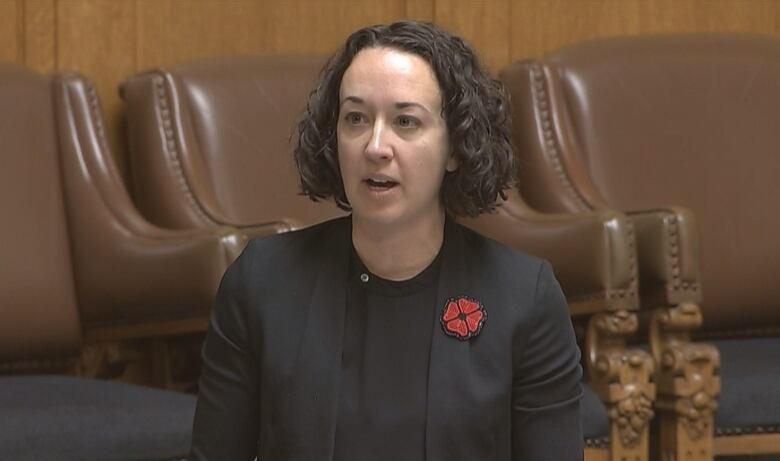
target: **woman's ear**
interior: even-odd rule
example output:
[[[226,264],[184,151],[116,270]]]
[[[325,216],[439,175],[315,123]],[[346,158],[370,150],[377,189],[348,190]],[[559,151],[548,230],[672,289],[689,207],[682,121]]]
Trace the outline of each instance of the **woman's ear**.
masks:
[[[458,168],[460,163],[457,157],[454,152],[452,153],[451,153],[447,161],[445,168],[446,172],[450,173],[455,172]]]

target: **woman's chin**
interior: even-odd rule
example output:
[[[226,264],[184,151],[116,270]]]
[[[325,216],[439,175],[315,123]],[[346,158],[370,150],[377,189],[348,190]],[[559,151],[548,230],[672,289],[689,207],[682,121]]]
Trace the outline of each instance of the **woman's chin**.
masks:
[[[362,226],[369,226],[392,227],[404,223],[403,214],[388,207],[384,207],[380,209],[376,208],[367,210],[365,209],[357,209],[353,207],[352,213],[353,221],[358,223]]]

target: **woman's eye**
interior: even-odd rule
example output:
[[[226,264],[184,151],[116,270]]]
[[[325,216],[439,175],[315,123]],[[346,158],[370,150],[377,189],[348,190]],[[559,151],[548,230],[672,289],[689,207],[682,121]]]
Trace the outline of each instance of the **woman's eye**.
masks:
[[[402,128],[413,128],[419,126],[419,122],[416,118],[409,116],[403,115],[398,117],[397,122],[398,126]]]
[[[353,125],[357,125],[361,124],[364,120],[364,116],[362,114],[355,112],[351,112],[347,114],[345,118],[347,122]]]

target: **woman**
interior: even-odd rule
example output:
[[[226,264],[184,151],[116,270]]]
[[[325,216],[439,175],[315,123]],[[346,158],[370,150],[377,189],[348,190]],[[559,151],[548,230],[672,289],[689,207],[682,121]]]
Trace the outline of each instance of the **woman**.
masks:
[[[225,275],[216,300],[203,353],[204,364],[194,428],[192,458],[199,460],[382,460],[574,460],[583,457],[579,415],[581,368],[565,300],[548,264],[505,247],[456,224],[449,216],[474,215],[493,209],[513,175],[505,95],[500,85],[483,74],[471,49],[462,41],[426,23],[403,22],[357,30],[325,67],[299,127],[295,154],[304,193],[314,200],[332,198],[352,215],[298,231],[252,241]]]

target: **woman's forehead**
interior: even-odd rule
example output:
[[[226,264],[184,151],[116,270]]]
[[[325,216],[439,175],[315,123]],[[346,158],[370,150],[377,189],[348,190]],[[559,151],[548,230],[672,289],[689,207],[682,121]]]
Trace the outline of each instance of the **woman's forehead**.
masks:
[[[347,98],[356,98],[369,103],[389,102],[394,104],[400,102],[415,102],[424,104],[433,110],[441,107],[441,90],[432,68],[423,58],[415,54],[387,47],[362,49],[353,59],[343,76],[340,88],[340,98],[342,102]]]

